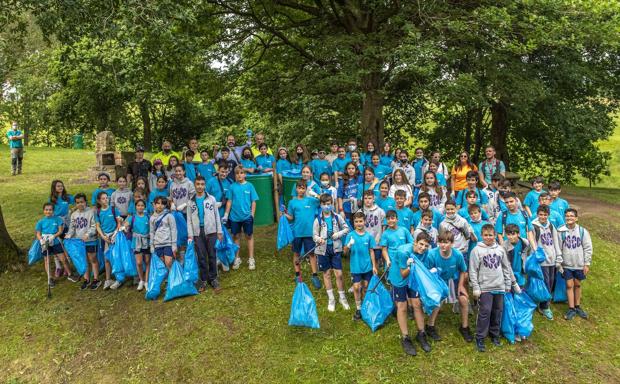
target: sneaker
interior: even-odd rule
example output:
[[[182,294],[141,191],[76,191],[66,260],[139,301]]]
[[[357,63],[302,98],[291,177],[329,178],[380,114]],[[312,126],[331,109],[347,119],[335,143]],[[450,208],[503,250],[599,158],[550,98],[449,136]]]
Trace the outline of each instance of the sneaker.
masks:
[[[220,263],[223,272],[229,272],[230,268],[230,266],[226,265],[225,265],[222,263]]]
[[[492,337],[491,340],[492,344],[497,347],[500,347],[502,345],[501,341],[499,337]]]
[[[12,176],[16,176],[16,174],[17,174],[15,170],[12,170]]]
[[[348,289],[348,293],[351,294],[355,293],[354,292],[354,287],[352,286]]]
[[[56,279],[60,278],[63,274],[63,270],[61,268],[57,268],[55,269],[55,273],[54,275]]]
[[[521,336],[519,335],[515,335],[515,342],[521,342],[522,340]]]
[[[219,293],[221,290],[222,289],[218,280],[216,279],[214,279],[210,284],[212,288],[213,288],[215,293]]]
[[[350,307],[346,298],[340,298],[339,301],[340,305],[342,306],[344,310],[350,310]]]
[[[572,320],[577,314],[576,310],[573,308],[569,308],[565,314],[564,317],[566,320]]]
[[[145,285],[144,281],[142,281],[140,280],[137,287],[137,291],[142,291],[144,289]]]
[[[249,258],[248,262],[248,266],[249,270],[254,270],[256,269],[256,265],[255,260],[254,258]]]
[[[583,319],[587,319],[588,318],[588,314],[582,308],[578,307],[576,307],[575,310],[577,315]]]
[[[241,264],[242,262],[240,258],[238,257],[236,257],[232,267],[233,270],[237,270]]]
[[[316,289],[321,289],[322,285],[320,280],[318,276],[312,276],[311,280],[313,285]]]
[[[93,290],[97,290],[101,285],[101,281],[97,280],[93,280],[93,281],[90,286],[90,289]]]
[[[197,281],[195,285],[196,289],[201,293],[207,290],[208,285],[206,281]]]
[[[329,300],[328,303],[328,307],[327,307],[329,312],[334,312],[335,310],[336,303],[335,300]]]
[[[80,290],[84,290],[88,288],[90,284],[90,281],[88,280],[84,280],[81,286],[80,285]]]
[[[416,348],[409,336],[406,336],[401,339],[401,344],[405,353],[412,356],[416,356],[417,354]]]
[[[419,342],[423,350],[428,354],[431,350],[431,346],[428,342],[425,331],[419,331],[417,335],[416,336],[417,341]]]
[[[472,342],[474,338],[471,333],[469,327],[459,327],[459,331],[465,341],[469,343],[470,342]]]
[[[112,285],[111,284],[110,289],[115,290],[119,288],[120,288],[123,283],[121,281],[117,280],[115,281],[114,281]]]
[[[550,308],[545,308],[547,309],[542,309],[541,311],[544,317],[545,317],[549,320],[553,320],[553,313]]]
[[[428,336],[435,341],[440,341],[441,339],[440,335],[439,335],[435,326],[432,326],[428,325],[425,327],[425,331]]]
[[[67,277],[67,279],[71,282],[75,282],[73,283],[79,282],[81,277],[79,275],[75,274],[69,274]]]
[[[485,344],[484,343],[484,339],[478,338],[476,338],[475,342],[478,352],[485,352],[486,350]]]
[[[51,278],[48,280],[48,284],[50,288],[54,288],[55,286],[55,280]]]
[[[360,320],[362,319],[361,312],[359,309],[357,310],[356,310],[353,316],[353,320],[356,321]]]
[[[103,287],[103,290],[107,290],[116,282],[113,280],[105,280]]]

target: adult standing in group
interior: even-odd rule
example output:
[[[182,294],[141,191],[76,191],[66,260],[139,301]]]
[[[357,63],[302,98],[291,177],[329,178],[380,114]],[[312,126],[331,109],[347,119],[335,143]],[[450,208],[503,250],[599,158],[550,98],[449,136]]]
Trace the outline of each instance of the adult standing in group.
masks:
[[[133,183],[140,177],[144,177],[147,181],[149,178],[149,174],[152,168],[152,163],[144,158],[144,154],[145,150],[143,146],[139,145],[135,149],[135,160],[128,164],[127,173],[127,180],[129,183]]]
[[[239,164],[242,156],[243,149],[247,146],[251,146],[251,142],[248,136],[248,141],[244,145],[238,146],[236,144],[236,140],[233,134],[227,136],[226,141],[226,146],[230,153],[230,157]],[[219,150],[219,146],[215,144],[213,154],[213,159],[218,160],[222,158],[221,150]],[[249,136],[251,136],[251,132],[249,129],[248,132]]]
[[[198,138],[192,137],[188,142],[188,149],[192,151],[194,154],[194,156],[192,160],[193,163],[200,163],[201,161],[199,143],[197,139]],[[183,160],[185,160],[185,153],[183,153]]]
[[[496,159],[496,152],[494,146],[487,146],[485,150],[485,160],[480,163],[478,168],[480,180],[485,188],[486,186],[492,182],[492,177],[495,173],[499,173],[505,177],[506,171],[505,165],[502,160]]]
[[[339,146],[337,142],[336,141],[332,141],[330,145],[330,153],[326,154],[325,159],[331,164],[329,165],[333,165],[333,161],[338,157],[338,150]]]
[[[10,151],[11,155],[12,175],[14,176],[22,173],[23,151],[23,142],[24,136],[23,132],[19,130],[18,123],[13,120],[11,130],[8,131],[6,135],[9,142]]]
[[[178,159],[182,159],[179,153],[172,150],[172,145],[170,141],[164,140],[162,143],[162,151],[154,155],[151,159],[152,162],[155,162],[155,160],[161,160],[164,166],[168,167],[170,158],[174,156]]]
[[[456,196],[458,192],[467,188],[466,176],[469,171],[477,171],[477,167],[471,162],[468,151],[461,152],[457,161],[451,172],[451,184],[452,190]]]
[[[251,148],[254,158],[258,157],[261,153],[259,149],[259,146],[264,143],[266,144],[265,141],[265,136],[263,133],[259,132],[254,137],[254,144]],[[273,153],[271,149],[267,146],[267,152],[265,152],[269,155],[273,155]]]

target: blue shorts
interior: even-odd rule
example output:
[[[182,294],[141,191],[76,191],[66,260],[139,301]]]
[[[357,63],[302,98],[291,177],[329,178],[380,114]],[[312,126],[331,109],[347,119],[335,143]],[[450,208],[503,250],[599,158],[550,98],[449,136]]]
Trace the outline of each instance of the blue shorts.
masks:
[[[373,275],[372,271],[367,271],[369,272],[361,273],[351,273],[352,280],[353,284],[361,282],[363,280],[367,282],[369,282]]]
[[[41,254],[42,254],[43,258],[49,254],[50,256],[54,255],[63,254],[64,252],[62,247],[60,243],[49,246],[48,245],[48,250],[42,250]]]
[[[137,254],[141,254],[146,255],[146,254],[150,255],[150,253],[151,253],[149,248],[143,248],[145,249],[138,250],[134,250],[134,255]]]
[[[419,293],[405,286],[398,287],[393,285],[392,290],[392,297],[394,302],[405,302],[409,299],[419,298]]]
[[[373,249],[375,259],[377,263],[381,263],[383,262],[382,249]]]
[[[334,246],[328,245],[326,249],[325,255],[318,255],[318,267],[321,272],[327,271],[331,269],[342,270],[342,260],[341,253],[332,251]]]
[[[162,257],[166,256],[171,257],[173,257],[173,251],[171,246],[165,246],[167,247],[163,247],[155,248],[155,255],[161,258]]]
[[[234,221],[230,221],[230,226],[231,232],[233,235],[237,235],[243,231],[247,236],[252,236],[253,232],[253,219],[254,218],[250,217],[244,221],[238,222]]]
[[[293,253],[302,254],[302,250],[305,254],[306,253],[315,247],[315,244],[312,238],[313,237],[295,237],[293,241],[292,246]]]
[[[571,280],[573,279],[581,281],[586,279],[586,275],[584,274],[583,270],[569,269],[564,269],[564,271],[563,276],[565,280]]]
[[[86,252],[89,253],[97,253],[98,246],[96,245],[86,245]]]

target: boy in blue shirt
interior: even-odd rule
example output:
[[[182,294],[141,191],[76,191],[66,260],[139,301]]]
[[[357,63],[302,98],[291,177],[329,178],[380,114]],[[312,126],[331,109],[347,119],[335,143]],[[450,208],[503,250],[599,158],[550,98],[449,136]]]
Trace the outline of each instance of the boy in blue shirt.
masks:
[[[564,218],[556,211],[550,209],[549,220],[558,230],[562,231],[565,224]],[[550,194],[547,192],[542,192],[539,196],[539,206],[550,206],[552,201]]]
[[[518,209],[516,193],[512,192],[508,192],[503,194],[504,201],[508,210],[502,213],[496,222],[495,227],[495,232],[497,233],[499,244],[502,245],[505,241],[505,226],[509,224],[516,224],[519,228],[520,233],[519,236],[523,238],[527,238],[531,244],[535,243],[531,221],[525,212]]]
[[[404,206],[406,198],[406,192],[402,190],[395,191],[395,195],[396,207],[395,212],[397,213],[398,221],[398,225],[403,228],[405,228],[408,232],[413,233],[414,226],[413,225],[413,217],[414,215],[410,208]]]
[[[258,147],[260,154],[256,156],[255,161],[257,165],[257,170],[262,173],[273,173],[275,166],[275,160],[274,156],[268,153],[268,148],[265,143],[261,143]]]
[[[183,163],[183,167],[185,171],[185,176],[192,182],[196,181],[195,180],[197,175],[196,166],[193,162],[193,160],[195,153],[191,150],[187,150],[185,153],[185,162]]]
[[[475,205],[468,206],[468,215],[467,220],[471,227],[475,235],[475,239],[470,239],[467,253],[465,256],[465,263],[468,264],[469,260],[469,255],[472,250],[476,246],[479,239],[482,239],[482,227],[487,224],[489,224],[489,222],[482,218],[481,210],[479,206]],[[454,242],[454,239],[451,241]]]
[[[421,215],[423,211],[430,210],[433,214],[433,227],[439,230],[439,227],[444,218],[444,217],[439,211],[434,208],[430,207],[430,195],[426,192],[420,192],[418,196],[418,205],[419,209],[413,215],[413,219],[412,223],[414,228],[418,226],[421,220]]]
[[[441,234],[438,239],[439,246],[429,251],[427,257],[427,267],[432,271],[436,269],[440,277],[448,286],[450,290],[449,297],[456,301],[459,305],[461,317],[461,324],[459,331],[465,341],[469,342],[473,341],[468,322],[469,306],[467,283],[468,279],[467,268],[463,255],[460,251],[452,247],[454,241],[454,237],[453,233],[446,231]],[[440,306],[432,312],[425,332],[434,340],[437,341],[442,340],[436,329],[435,324],[440,311]]]
[[[565,217],[565,211],[570,207],[567,201],[559,197],[561,190],[561,185],[559,181],[554,181],[549,184],[548,188],[551,199],[551,204],[549,205],[550,209],[559,213],[561,217]]]
[[[386,212],[390,210],[396,210],[396,203],[395,199],[389,196],[389,183],[386,181],[382,181],[379,186],[379,193],[376,197],[376,204],[382,209]]]
[[[8,140],[11,154],[12,175],[20,174],[22,173],[23,151],[23,140],[24,136],[22,131],[19,130],[17,122],[13,121],[12,124],[12,128],[7,132],[6,136]]]
[[[326,154],[325,151],[322,150],[318,152],[318,158],[310,161],[310,165],[314,178],[315,182],[320,183],[320,177],[323,173],[327,173],[331,179],[332,171],[332,167],[328,160],[325,158]]]
[[[469,221],[470,216],[469,212],[469,208],[474,207],[478,207],[480,212],[481,212],[481,216],[482,220],[488,220],[489,217],[486,211],[481,209],[480,205],[477,202],[477,194],[473,191],[468,191],[466,194],[466,205],[461,208],[458,212],[459,215]]]
[[[341,181],[342,183],[342,177],[345,172],[345,167],[349,161],[346,155],[346,151],[344,147],[340,146],[337,152],[337,157],[331,164],[334,175],[335,187],[338,188]]]
[[[456,202],[459,209],[467,205],[466,202],[466,195],[468,191],[473,191],[476,195],[476,203],[480,205],[485,210],[488,203],[488,197],[481,189],[477,187],[479,180],[479,176],[478,172],[474,171],[469,171],[466,175],[467,188],[459,192],[456,197]]]
[[[216,177],[211,178],[206,185],[206,192],[210,195],[214,196],[216,202],[216,206],[219,211],[220,217],[223,217],[225,210],[227,201],[226,197],[229,189],[230,189],[231,183],[228,177],[229,171],[228,164],[224,163],[220,163],[220,165]]]
[[[95,206],[97,202],[97,197],[100,192],[105,192],[108,196],[109,200],[111,198],[112,194],[116,189],[109,187],[110,177],[108,173],[103,172],[98,175],[99,186],[93,193],[91,199],[91,206]]]
[[[209,160],[209,155],[207,149],[202,149],[200,153],[201,160],[202,162],[196,165],[196,170],[197,174],[205,178],[206,183],[213,178],[216,172],[213,161]]]
[[[312,283],[317,290],[322,286],[317,274],[317,263],[316,256],[313,251],[315,247],[313,239],[313,226],[317,208],[320,200],[306,195],[306,181],[302,179],[297,182],[296,187],[297,196],[289,201],[288,206],[285,210],[284,213],[288,220],[292,222],[292,227],[294,238],[292,246],[293,254],[293,258],[296,280],[300,278],[301,273],[300,258],[302,251],[309,255],[310,262],[312,273]]]
[[[229,227],[233,236],[235,243],[240,246],[241,232],[243,231],[246,237],[248,250],[248,266],[250,271],[256,269],[254,254],[253,223],[256,207],[256,202],[259,198],[253,185],[246,181],[246,171],[242,166],[238,166],[235,170],[235,176],[237,181],[231,185],[226,196],[227,200],[225,213],[222,220],[222,224],[227,224],[230,213],[230,222]],[[241,260],[238,252],[233,265],[233,269],[238,269],[241,263]]]
[[[524,208],[530,217],[534,216],[537,211],[539,204],[539,198],[543,190],[544,179],[540,176],[536,176],[532,181],[532,185],[533,189],[528,192],[525,197],[523,202]]]

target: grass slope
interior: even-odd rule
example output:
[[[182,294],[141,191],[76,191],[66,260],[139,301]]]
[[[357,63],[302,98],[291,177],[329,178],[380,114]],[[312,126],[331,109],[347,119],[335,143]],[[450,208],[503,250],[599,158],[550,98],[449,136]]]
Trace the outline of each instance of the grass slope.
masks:
[[[620,188],[620,114],[615,117],[616,126],[615,130],[611,137],[607,140],[599,143],[599,149],[610,152],[612,157],[609,164],[610,168],[610,176],[603,176],[601,182],[597,183],[596,187],[605,189],[606,188]],[[578,186],[589,186],[588,181],[581,177],[578,180]]]
[[[205,382],[336,382],[345,383],[396,382],[491,383],[618,382],[620,377],[620,319],[618,315],[620,295],[618,254],[620,245],[612,239],[598,235],[607,230],[605,223],[583,220],[594,230],[595,262],[585,286],[584,307],[591,313],[590,321],[575,320],[569,323],[560,318],[566,305],[553,305],[558,320],[549,323],[536,314],[534,335],[526,344],[491,349],[485,354],[475,353],[473,345],[466,345],[457,333],[458,319],[446,309],[437,323],[444,340],[435,344],[433,352],[413,358],[404,356],[400,347],[396,321],[390,318],[384,328],[373,334],[365,324],[352,322],[350,312],[327,313],[325,292],[313,290],[319,309],[320,331],[287,327],[293,285],[289,250],[274,256],[275,226],[257,229],[258,271],[249,273],[247,265],[222,277],[223,292],[215,296],[211,290],[199,296],[168,302],[147,302],[131,288],[125,287],[116,292],[80,292],[76,285],[63,281],[54,289],[52,301],[45,298],[45,275],[40,264],[22,273],[5,273],[0,278],[0,340],[1,382],[96,382],[100,383]],[[0,199],[9,229],[20,246],[27,247],[32,239],[33,228],[48,193],[50,179],[58,177],[66,181],[69,191],[93,190],[74,169],[84,169],[93,162],[93,152],[66,150],[28,149],[24,177],[11,178],[6,157],[0,163]]]

